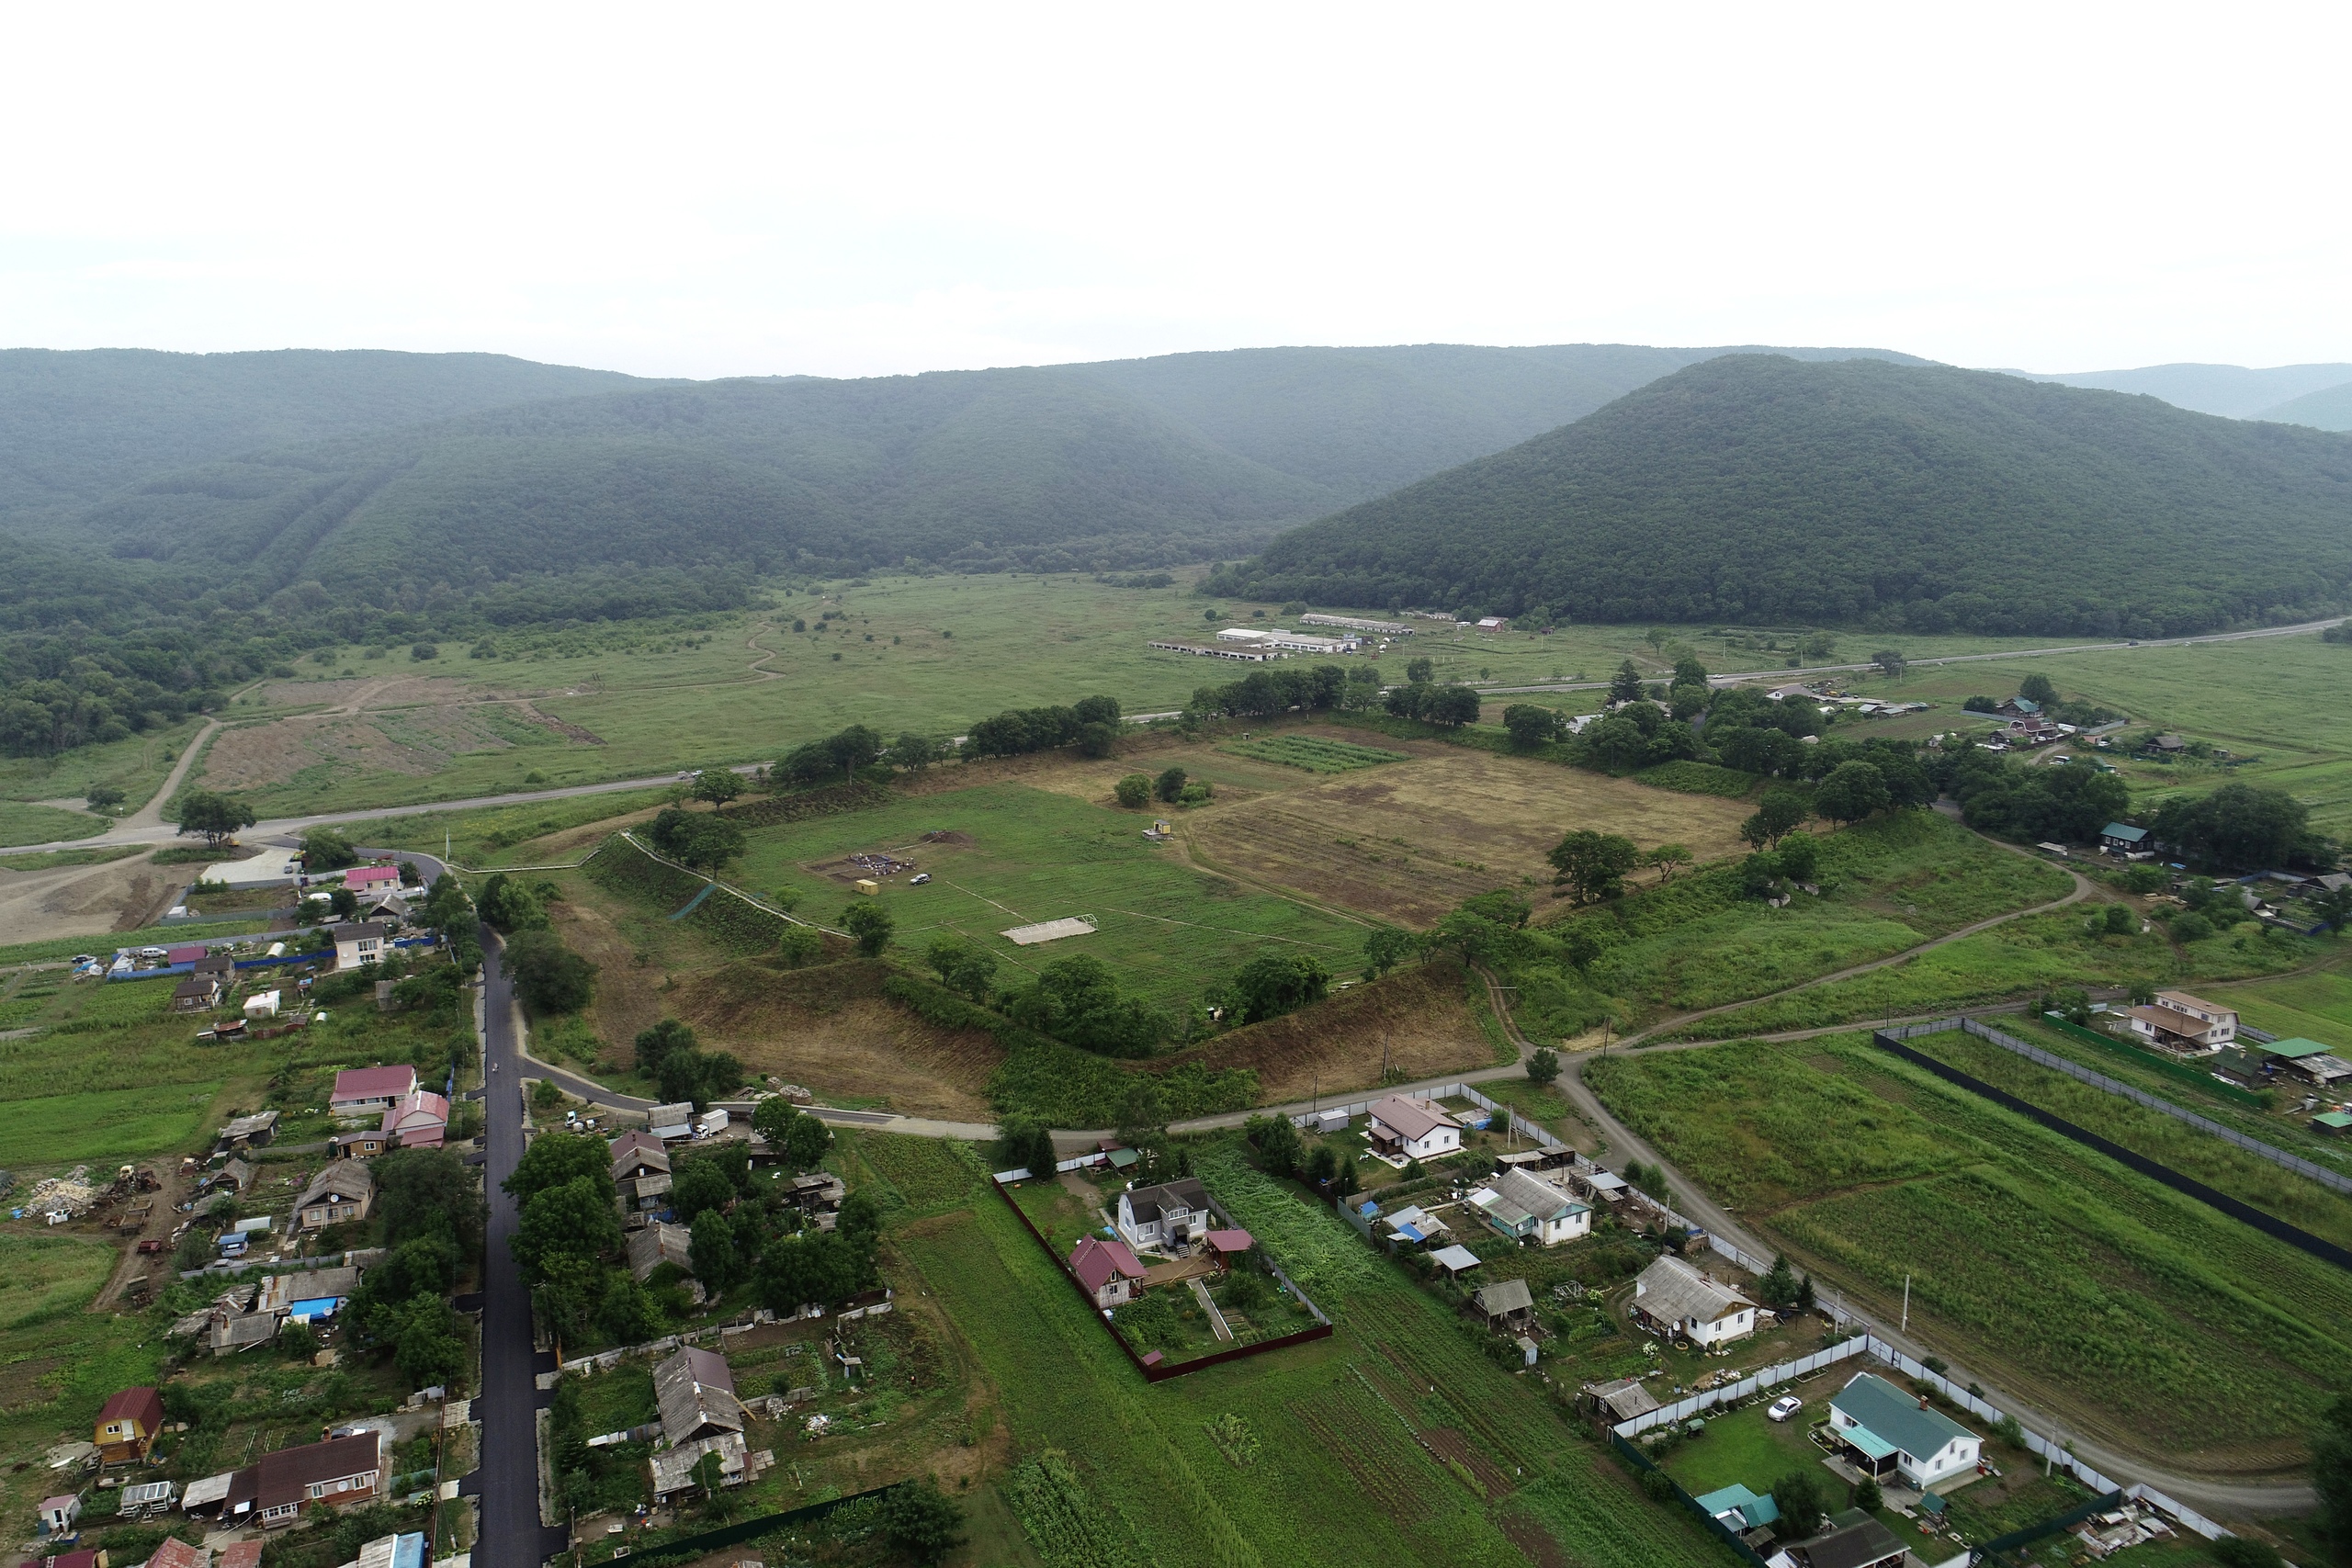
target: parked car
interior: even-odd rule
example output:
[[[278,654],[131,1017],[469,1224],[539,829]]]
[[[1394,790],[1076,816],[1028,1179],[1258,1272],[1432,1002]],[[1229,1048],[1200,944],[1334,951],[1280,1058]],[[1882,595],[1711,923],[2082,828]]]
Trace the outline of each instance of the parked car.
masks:
[[[920,873],[910,879],[910,886],[919,886],[928,884],[932,879],[931,874],[927,873]]]
[[[1775,1422],[1787,1422],[1802,1408],[1802,1401],[1794,1396],[1783,1396],[1771,1404],[1767,1412],[1768,1418]]]
[[[140,1241],[137,1245],[137,1252],[143,1255],[154,1255],[163,1253],[168,1248],[164,1239],[151,1237]]]

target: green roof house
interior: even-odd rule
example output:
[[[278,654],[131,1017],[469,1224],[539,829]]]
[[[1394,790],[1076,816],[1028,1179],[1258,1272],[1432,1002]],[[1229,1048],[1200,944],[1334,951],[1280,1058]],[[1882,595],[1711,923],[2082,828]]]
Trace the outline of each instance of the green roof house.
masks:
[[[1894,1473],[1906,1484],[1920,1491],[1974,1467],[1980,1461],[1981,1438],[1930,1406],[1924,1397],[1911,1395],[1875,1373],[1857,1373],[1830,1401],[1830,1431],[1848,1450],[1860,1467],[1876,1477]]]

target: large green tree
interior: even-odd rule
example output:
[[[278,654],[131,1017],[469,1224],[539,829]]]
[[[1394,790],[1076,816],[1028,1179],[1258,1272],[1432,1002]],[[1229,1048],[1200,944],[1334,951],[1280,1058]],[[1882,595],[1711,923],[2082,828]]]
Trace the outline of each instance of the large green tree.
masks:
[[[1638,863],[1639,851],[1630,839],[1589,829],[1577,829],[1567,832],[1547,856],[1558,874],[1555,880],[1569,888],[1577,903],[1587,903],[1611,897],[1622,891],[1623,878]]]

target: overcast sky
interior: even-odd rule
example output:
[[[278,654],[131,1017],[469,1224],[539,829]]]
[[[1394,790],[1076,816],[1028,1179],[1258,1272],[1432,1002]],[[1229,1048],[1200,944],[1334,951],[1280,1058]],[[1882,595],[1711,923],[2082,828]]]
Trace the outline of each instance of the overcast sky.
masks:
[[[290,346],[481,350],[656,375],[874,374],[1279,344],[1646,342],[1877,344],[1962,364],[2064,371],[2193,359],[2259,365],[2352,358],[2342,69],[2352,37],[2346,7],[2050,6],[951,6],[13,7],[0,200],[0,345],[217,350]]]

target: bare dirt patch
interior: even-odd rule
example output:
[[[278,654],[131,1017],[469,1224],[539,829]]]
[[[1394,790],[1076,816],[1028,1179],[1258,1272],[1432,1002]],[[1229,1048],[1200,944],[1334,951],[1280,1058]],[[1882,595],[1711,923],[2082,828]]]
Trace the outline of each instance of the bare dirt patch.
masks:
[[[736,963],[679,984],[664,998],[707,1048],[729,1050],[757,1076],[775,1075],[808,1087],[823,1097],[876,1100],[901,1113],[967,1121],[991,1120],[984,1088],[1004,1055],[992,1037],[978,1031],[947,1032],[924,1023],[879,996],[884,971],[877,964],[834,964],[802,971],[779,971],[756,963]]]
[[[1653,789],[1631,781],[1459,748],[1407,744],[1415,760],[1335,777],[1296,790],[1192,811],[1179,824],[1198,860],[1329,903],[1413,927],[1430,925],[1462,899],[1499,886],[1548,887],[1554,872],[1544,857],[1566,831],[1587,828],[1627,836],[1645,848],[1669,841],[1683,843],[1702,862],[1738,849],[1736,827],[1748,812],[1740,803]]]
[[[155,867],[141,858],[93,866],[63,867],[28,873],[0,872],[0,945],[141,929],[168,906],[168,899],[191,879],[195,867]]]
[[[372,769],[418,777],[439,773],[456,754],[509,749],[513,743],[496,732],[481,708],[441,707],[358,716],[338,713],[308,715],[231,729],[219,737],[205,760],[204,784],[223,790],[250,789],[290,782],[307,770],[324,768],[333,778]]]
[[[51,1395],[43,1383],[62,1364],[62,1357],[51,1356],[28,1359],[0,1368],[0,1408],[12,1409],[29,1404],[46,1403]]]
[[[1171,1055],[1151,1065],[1153,1071],[1196,1060],[1214,1069],[1238,1066],[1257,1071],[1264,1100],[1274,1102],[1379,1084],[1384,1065],[1408,1080],[1491,1064],[1494,1053],[1471,1010],[1461,968],[1439,960],[1354,987],[1320,1006],[1226,1033],[1197,1051]]]

